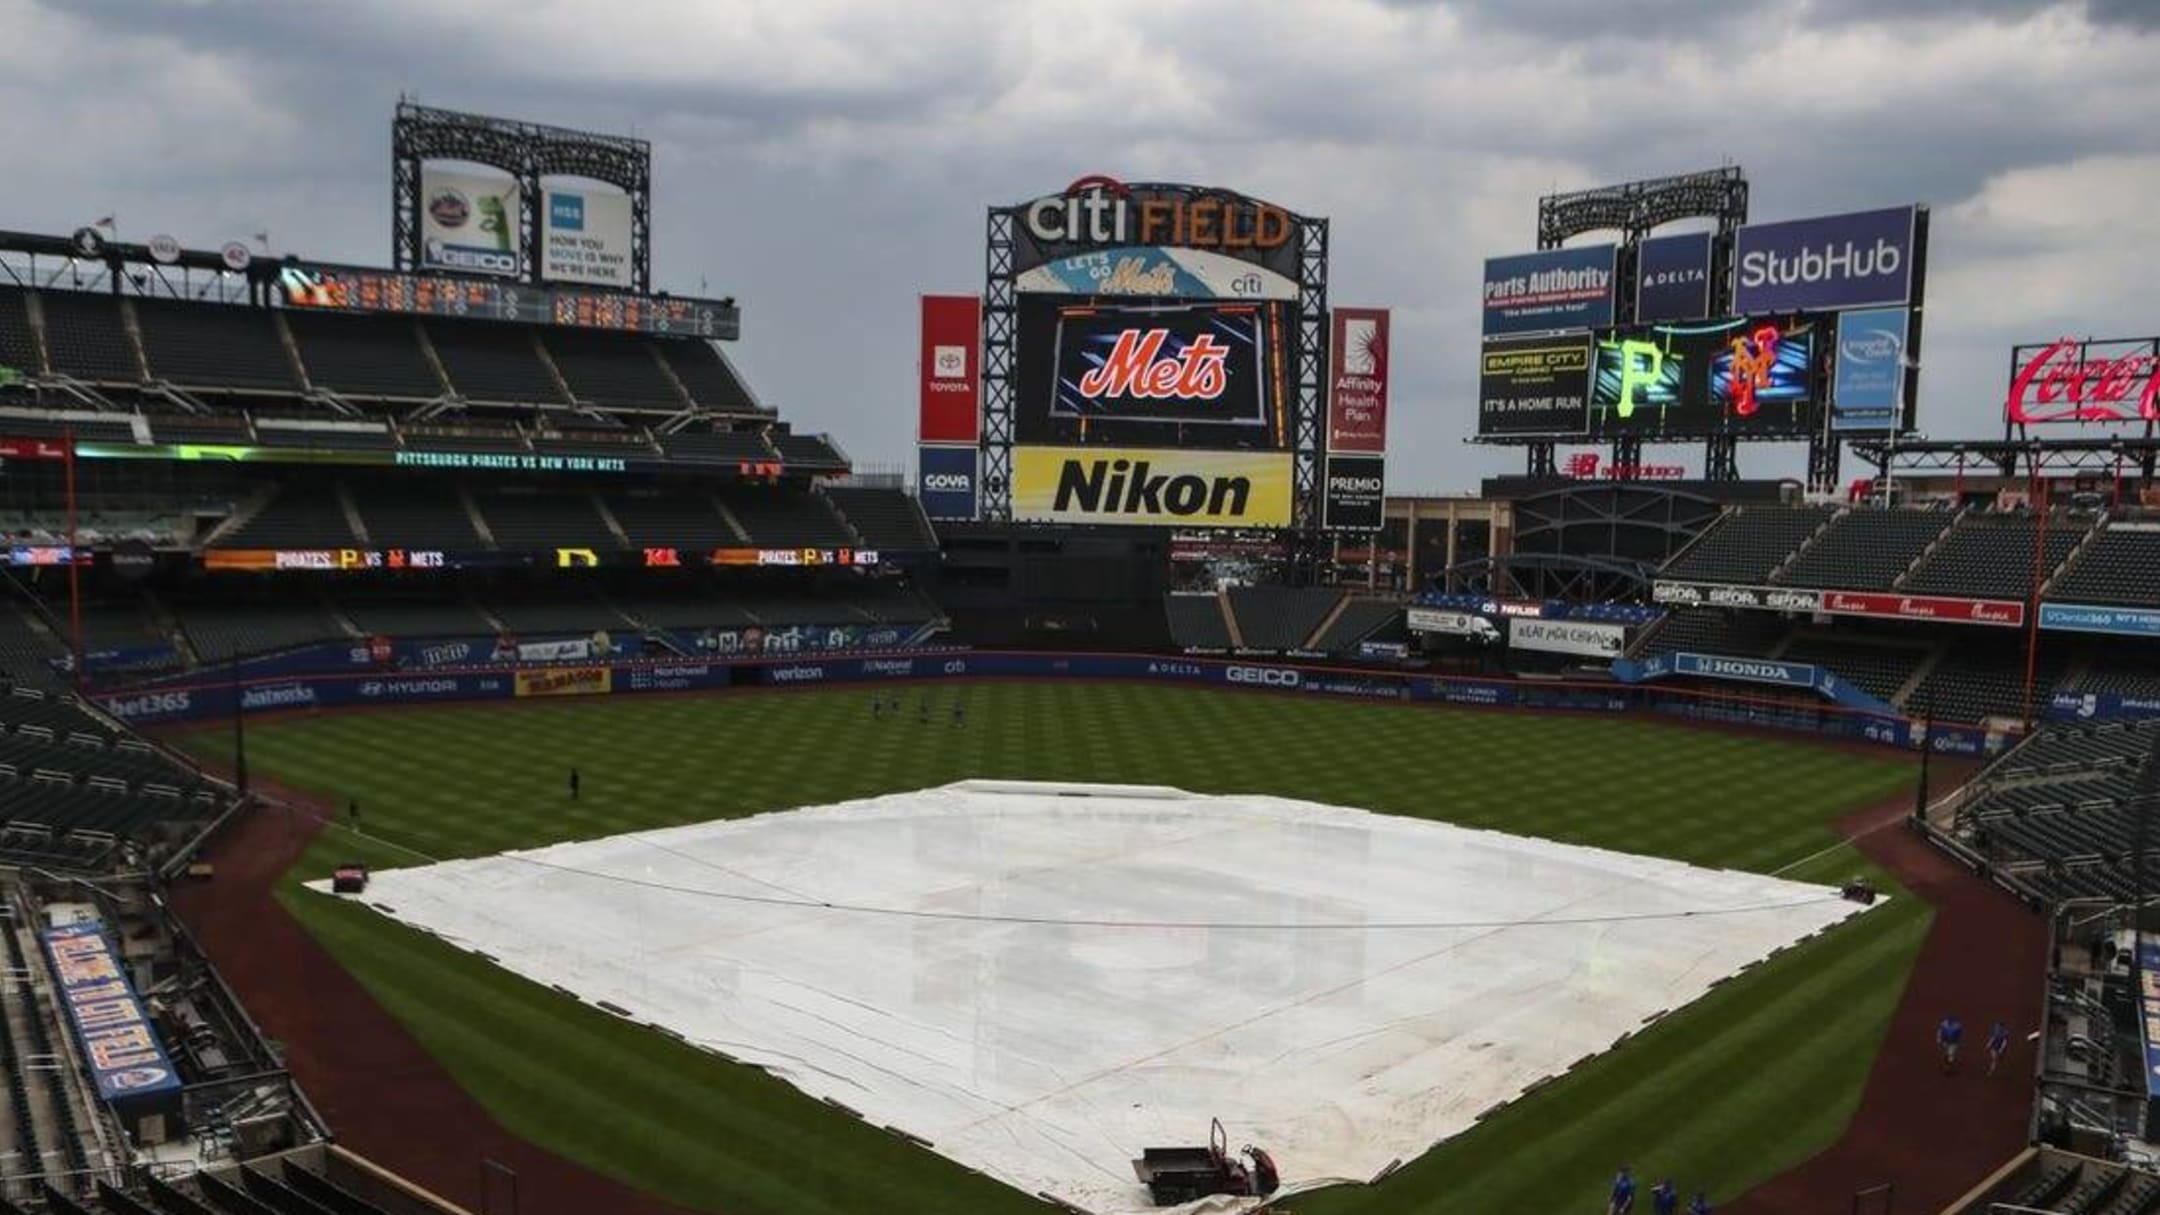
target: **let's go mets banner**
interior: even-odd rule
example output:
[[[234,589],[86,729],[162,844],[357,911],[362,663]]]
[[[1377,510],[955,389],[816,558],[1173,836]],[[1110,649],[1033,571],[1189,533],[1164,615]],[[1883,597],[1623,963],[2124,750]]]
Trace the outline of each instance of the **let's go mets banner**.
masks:
[[[520,670],[515,673],[515,697],[563,696],[605,694],[612,691],[612,669],[607,667],[571,667],[543,670]]]

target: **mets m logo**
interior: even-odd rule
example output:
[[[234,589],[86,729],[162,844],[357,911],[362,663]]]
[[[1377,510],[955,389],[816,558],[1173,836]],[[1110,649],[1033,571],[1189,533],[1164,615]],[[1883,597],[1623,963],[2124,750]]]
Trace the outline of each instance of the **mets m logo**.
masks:
[[[1770,386],[1772,373],[1777,361],[1780,332],[1775,326],[1761,326],[1752,333],[1735,337],[1730,344],[1731,350],[1729,395],[1736,415],[1744,417],[1755,415],[1759,407],[1757,391]]]

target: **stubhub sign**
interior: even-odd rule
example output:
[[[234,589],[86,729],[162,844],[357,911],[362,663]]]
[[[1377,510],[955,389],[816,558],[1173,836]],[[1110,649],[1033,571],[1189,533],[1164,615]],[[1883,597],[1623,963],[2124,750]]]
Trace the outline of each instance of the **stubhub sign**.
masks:
[[[1733,313],[1741,315],[1902,305],[1910,299],[1920,233],[1920,207],[1902,207],[1741,227],[1735,236]]]

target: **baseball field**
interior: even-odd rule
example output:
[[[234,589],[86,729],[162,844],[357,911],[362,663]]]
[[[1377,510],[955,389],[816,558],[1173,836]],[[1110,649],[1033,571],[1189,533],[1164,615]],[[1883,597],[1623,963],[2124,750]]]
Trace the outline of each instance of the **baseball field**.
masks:
[[[987,683],[899,689],[900,711],[873,715],[871,689],[452,706],[260,719],[246,728],[247,765],[331,818],[280,885],[279,902],[508,1131],[593,1170],[686,1207],[734,1214],[1043,1211],[1043,1204],[801,1094],[787,1084],[612,1017],[368,911],[299,888],[343,861],[388,868],[986,778],[1166,784],[1201,792],[1263,792],[1829,884],[1872,870],[1838,835],[1840,818],[1911,793],[1910,759],[1638,718],[1538,715],[1125,685]],[[1753,969],[1373,1186],[1314,1194],[1287,1204],[1302,1215],[1348,1212],[1547,1211],[1594,1203],[1619,1162],[1728,1197],[1803,1161],[1838,1138],[1856,1105],[1930,921],[1928,907],[1891,886],[1892,903]],[[219,726],[177,736],[208,763],[230,764],[233,733]],[[570,768],[581,774],[581,797],[568,798]]]

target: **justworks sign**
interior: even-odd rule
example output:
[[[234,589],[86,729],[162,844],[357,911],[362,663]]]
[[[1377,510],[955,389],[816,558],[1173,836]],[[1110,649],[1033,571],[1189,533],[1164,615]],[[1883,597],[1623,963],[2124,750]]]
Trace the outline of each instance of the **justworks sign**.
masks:
[[[1013,516],[1020,521],[1153,526],[1285,527],[1290,524],[1292,465],[1289,453],[1163,449],[1022,447],[1013,452]]]
[[[1290,214],[1281,208],[1231,193],[1189,188],[1129,187],[1112,177],[1092,176],[1077,180],[1062,193],[1037,199],[1020,207],[1023,225],[1034,238],[1049,245],[1164,246],[1218,250],[1227,252],[1274,250],[1290,242],[1295,229]]]

